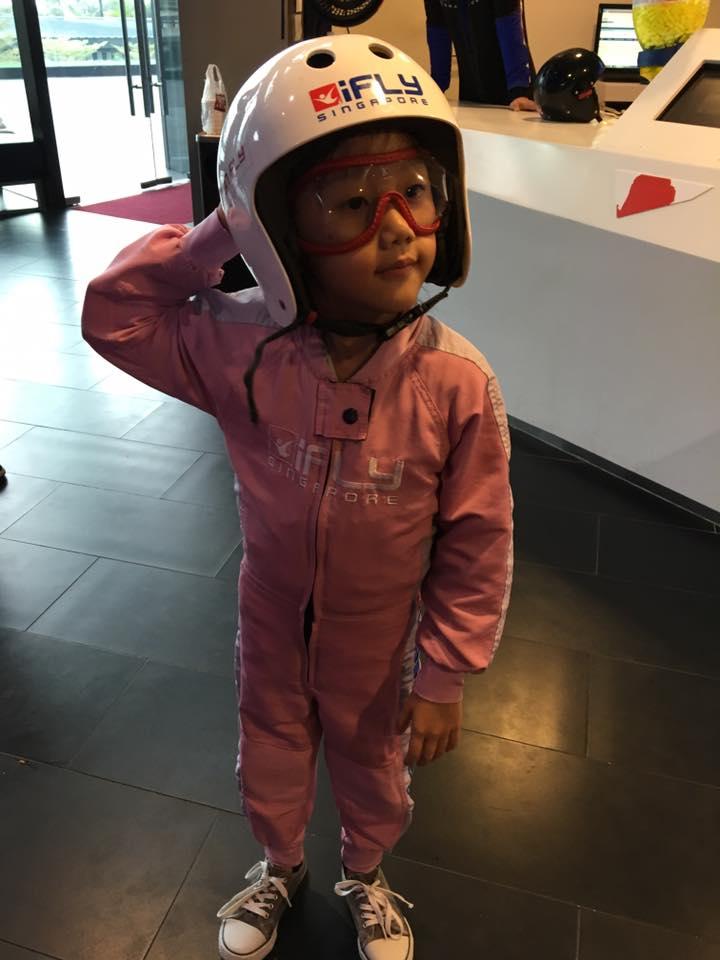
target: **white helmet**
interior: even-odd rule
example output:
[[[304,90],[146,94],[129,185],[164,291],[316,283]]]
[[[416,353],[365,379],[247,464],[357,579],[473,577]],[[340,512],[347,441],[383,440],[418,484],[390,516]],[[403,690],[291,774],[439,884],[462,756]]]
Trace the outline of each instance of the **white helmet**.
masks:
[[[426,71],[402,51],[383,41],[354,33],[308,40],[285,49],[261,66],[244,84],[231,105],[222,131],[218,157],[218,179],[222,205],[233,237],[263,291],[269,313],[283,327],[312,310],[291,235],[286,190],[298,161],[297,149],[334,134],[380,121],[398,123],[441,162],[449,174],[450,207],[446,222],[437,237],[438,253],[428,281],[445,287],[462,285],[468,273],[471,248],[461,132],[445,97]]]

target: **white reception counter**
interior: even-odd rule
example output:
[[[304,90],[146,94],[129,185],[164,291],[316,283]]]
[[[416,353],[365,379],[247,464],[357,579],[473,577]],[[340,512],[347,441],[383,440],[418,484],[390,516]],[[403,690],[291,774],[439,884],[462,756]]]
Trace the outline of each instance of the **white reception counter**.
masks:
[[[701,506],[700,512],[720,511],[720,30],[706,30],[695,36],[619,120],[589,125],[549,124],[532,115],[491,108],[457,107],[457,115],[464,133],[474,244],[473,269],[467,282],[435,311],[474,342],[487,356],[499,376],[511,416],[637,476]],[[672,121],[657,119],[672,104]]]

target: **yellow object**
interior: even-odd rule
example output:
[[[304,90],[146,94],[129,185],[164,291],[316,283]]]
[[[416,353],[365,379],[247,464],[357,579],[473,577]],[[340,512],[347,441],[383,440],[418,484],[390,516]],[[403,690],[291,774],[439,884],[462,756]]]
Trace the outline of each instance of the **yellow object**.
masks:
[[[704,26],[709,12],[710,0],[633,0],[633,16],[636,33],[644,50],[667,51],[667,60],[671,57],[677,48],[688,40],[691,35]],[[661,64],[643,65],[641,55],[640,72],[649,81],[663,68]]]

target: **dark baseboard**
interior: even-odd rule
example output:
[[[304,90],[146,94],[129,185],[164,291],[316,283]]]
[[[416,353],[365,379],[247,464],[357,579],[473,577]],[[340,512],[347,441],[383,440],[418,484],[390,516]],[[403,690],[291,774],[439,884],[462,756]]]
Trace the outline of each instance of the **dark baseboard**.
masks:
[[[675,491],[669,489],[556,436],[510,415],[508,419],[512,429],[544,443],[553,448],[568,454],[592,466],[641,490],[651,496],[658,498],[709,522],[720,525],[720,513],[708,506],[694,501]]]

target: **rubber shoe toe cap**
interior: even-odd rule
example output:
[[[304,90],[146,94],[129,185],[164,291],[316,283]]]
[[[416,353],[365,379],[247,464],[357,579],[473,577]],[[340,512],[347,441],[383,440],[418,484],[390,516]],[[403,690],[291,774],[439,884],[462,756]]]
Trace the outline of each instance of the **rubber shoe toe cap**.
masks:
[[[242,921],[230,919],[223,922],[220,932],[220,951],[222,956],[228,960],[251,958],[255,960],[266,955],[260,952],[264,946],[269,943],[260,930]],[[269,945],[268,954],[271,948]]]

